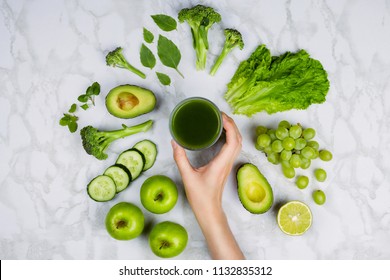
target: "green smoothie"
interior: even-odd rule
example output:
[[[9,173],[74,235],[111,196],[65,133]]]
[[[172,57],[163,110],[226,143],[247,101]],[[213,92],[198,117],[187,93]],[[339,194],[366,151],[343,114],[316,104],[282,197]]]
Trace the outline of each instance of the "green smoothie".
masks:
[[[222,131],[222,120],[221,113],[217,107],[210,101],[206,99],[198,97],[193,98],[188,98],[177,105],[171,114],[170,121],[170,129],[172,136],[177,143],[183,147],[190,150],[198,150],[210,147],[219,139]]]

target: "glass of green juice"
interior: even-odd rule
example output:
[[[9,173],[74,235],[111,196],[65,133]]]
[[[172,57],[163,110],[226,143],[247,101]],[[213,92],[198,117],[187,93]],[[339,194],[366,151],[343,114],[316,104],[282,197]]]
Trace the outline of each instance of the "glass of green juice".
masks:
[[[182,147],[189,150],[200,150],[208,148],[217,142],[221,135],[223,129],[222,118],[222,114],[216,105],[208,99],[200,97],[191,97],[180,102],[173,110],[170,116],[169,126],[172,137]]]

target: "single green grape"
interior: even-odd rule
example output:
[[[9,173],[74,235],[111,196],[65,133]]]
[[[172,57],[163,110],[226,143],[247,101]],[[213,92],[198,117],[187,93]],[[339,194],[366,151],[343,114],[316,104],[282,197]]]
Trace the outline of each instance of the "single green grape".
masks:
[[[288,137],[289,133],[288,129],[284,127],[278,127],[275,132],[276,138],[278,138],[278,139],[282,140],[287,137]]]
[[[308,159],[312,159],[315,155],[315,152],[313,148],[311,147],[306,147],[308,146],[304,147],[301,151],[301,155],[306,158]]]
[[[316,131],[312,128],[307,128],[303,130],[302,134],[304,138],[304,139],[309,140],[313,139],[315,137],[316,133]]]
[[[316,179],[320,182],[324,182],[326,180],[327,176],[327,174],[325,170],[321,168],[317,168],[319,169],[315,169],[314,174]]]
[[[279,153],[271,152],[271,153],[267,155],[267,157],[268,161],[276,165],[277,164],[280,162],[279,156],[280,157]]]
[[[267,127],[260,125],[256,127],[256,135],[259,136],[259,135],[267,133],[268,130]]]
[[[296,124],[298,125],[294,125],[290,127],[289,132],[290,137],[293,137],[291,138],[296,139],[300,137],[302,133],[302,129],[300,125]]]
[[[289,161],[292,155],[292,151],[282,150],[280,154],[280,159],[284,161]]]
[[[291,166],[295,168],[299,168],[301,165],[301,159],[299,155],[295,154],[293,154],[290,159],[289,161]]]
[[[290,150],[294,149],[295,145],[295,141],[294,139],[290,137],[287,137],[283,139],[282,144],[283,148],[286,150]]]
[[[291,167],[291,166],[288,160],[287,161],[283,160],[281,162],[282,167]]]
[[[324,161],[328,161],[332,160],[333,156],[331,152],[327,150],[322,150],[320,151],[319,152],[319,158]]]
[[[255,148],[260,151],[263,151],[265,149],[262,147],[256,142],[255,144]]]
[[[286,178],[290,178],[290,179],[294,177],[295,175],[295,170],[294,168],[290,166],[291,167],[286,167],[282,165],[282,171],[284,175]]]
[[[276,130],[275,132],[275,129],[269,129],[267,132],[267,133],[270,137],[272,142],[273,141],[277,139],[277,138],[275,134]]]
[[[264,148],[263,147],[263,152],[268,155],[268,154],[272,153],[272,149],[270,145],[268,146]]]
[[[283,120],[279,122],[278,127],[278,128],[283,127],[289,129],[291,125],[290,124],[287,120]]]
[[[271,145],[272,149],[272,151],[278,153],[282,152],[283,149],[282,142],[281,140],[274,140]]]
[[[301,163],[300,167],[303,169],[307,169],[309,168],[311,164],[311,160],[306,158],[301,155],[300,154]]]
[[[297,177],[296,184],[299,189],[304,189],[308,186],[309,182],[309,178],[306,176],[302,175]]]
[[[312,196],[315,203],[319,205],[323,205],[326,201],[326,197],[325,193],[321,190],[315,190],[314,192],[313,190]]]
[[[295,139],[295,149],[298,150],[302,150],[305,146],[306,148],[307,142],[304,138],[303,138],[297,138],[299,139]]]
[[[314,151],[314,155],[313,155],[312,159],[317,159],[319,156],[319,151],[315,149]]]
[[[317,141],[312,140],[307,142],[307,146],[311,147],[316,150],[320,149],[319,148],[319,145]]]
[[[257,137],[257,142],[259,145],[259,146],[264,148],[270,145],[271,143],[271,139],[269,135],[267,134],[262,134]]]

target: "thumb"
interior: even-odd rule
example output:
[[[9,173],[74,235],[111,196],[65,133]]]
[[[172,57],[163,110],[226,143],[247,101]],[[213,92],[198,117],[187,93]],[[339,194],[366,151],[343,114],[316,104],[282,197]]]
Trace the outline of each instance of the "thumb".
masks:
[[[183,148],[177,144],[174,140],[171,140],[171,144],[173,149],[173,156],[175,161],[182,176],[183,177],[184,176],[193,170],[193,168],[188,159],[185,151],[184,148]]]

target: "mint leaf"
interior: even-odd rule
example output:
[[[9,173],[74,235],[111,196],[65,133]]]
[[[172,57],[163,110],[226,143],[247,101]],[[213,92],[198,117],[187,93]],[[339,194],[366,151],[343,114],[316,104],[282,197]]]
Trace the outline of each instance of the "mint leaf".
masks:
[[[159,27],[161,29],[168,32],[176,29],[177,25],[177,23],[175,19],[167,15],[161,14],[156,14],[158,15],[153,15],[151,16],[154,21]]]
[[[80,106],[83,110],[87,110],[89,107],[89,105],[85,103],[86,104],[84,104]]]
[[[92,92],[90,95],[99,95],[100,91],[100,84],[98,82],[94,82],[91,86]]]
[[[68,123],[68,128],[71,133],[75,133],[73,132],[77,131],[78,126],[77,123],[78,122],[73,121]]]
[[[89,96],[85,94],[82,94],[84,95],[80,95],[78,98],[78,101],[84,103],[88,101],[89,100]]]
[[[150,43],[149,44],[153,42],[154,38],[154,36],[148,29],[144,28],[143,29],[143,37],[146,43]]]
[[[143,66],[153,69],[156,63],[156,59],[154,55],[150,49],[143,44],[142,45],[140,51],[140,59]]]
[[[157,49],[158,55],[162,64],[168,67],[173,68],[184,78],[183,74],[178,70],[178,66],[180,62],[181,58],[181,54],[178,48],[177,47],[172,41],[165,37],[161,35],[159,35],[158,44]]]
[[[170,85],[171,81],[170,77],[167,75],[163,73],[157,72],[156,73],[156,74],[159,80],[162,85]]]
[[[59,122],[60,125],[63,126],[67,126],[69,121],[69,118],[68,118],[65,116],[61,118]]]
[[[74,105],[73,103],[68,111],[70,113],[74,113],[76,111],[77,107],[77,106],[74,102]]]

